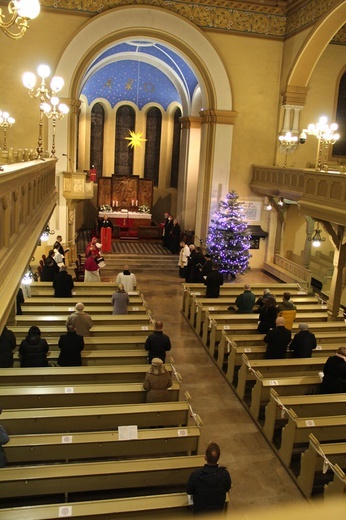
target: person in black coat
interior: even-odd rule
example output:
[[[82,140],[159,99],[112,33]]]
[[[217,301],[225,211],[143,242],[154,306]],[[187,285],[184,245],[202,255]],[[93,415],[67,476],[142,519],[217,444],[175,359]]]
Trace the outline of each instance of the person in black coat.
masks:
[[[77,334],[75,325],[71,322],[67,327],[67,334],[61,335],[58,344],[60,351],[58,362],[58,366],[82,366],[81,352],[84,348],[84,340],[83,336]]]
[[[325,364],[323,371],[324,375],[322,384],[321,389],[321,393],[325,394],[330,393],[346,393],[346,347],[341,347],[337,350],[335,355],[328,358]]]
[[[289,347],[292,352],[294,358],[307,358],[312,357],[312,350],[316,349],[317,344],[315,335],[309,331],[309,325],[301,322],[299,325],[299,331],[294,337]]]
[[[265,355],[266,359],[282,359],[286,357],[286,353],[288,345],[291,340],[291,331],[285,328],[285,319],[282,317],[278,317],[276,320],[276,328],[269,330],[264,339],[265,343],[267,343],[267,347]]]
[[[200,271],[203,267],[205,262],[205,258],[201,248],[200,247],[196,247],[194,256],[193,254],[192,256],[191,263],[190,278],[190,282],[195,283],[201,282],[200,281]]]
[[[74,283],[71,275],[68,274],[66,266],[62,266],[59,272],[56,276],[53,282],[53,286],[55,290],[54,295],[56,297],[64,298],[65,297],[72,297],[72,290],[74,287]]]
[[[54,259],[50,256],[48,256],[42,269],[40,277],[40,280],[46,282],[50,281],[53,282],[55,278],[55,277],[59,272],[59,268],[56,263]]]
[[[19,288],[16,297],[16,315],[21,315],[23,314],[21,305],[25,303],[24,295],[23,292],[22,288]]]
[[[205,262],[201,270],[200,271],[200,282],[202,282],[203,283],[206,278],[207,275],[212,272],[212,270],[213,264],[211,255],[207,254],[205,254],[204,257]]]
[[[181,229],[177,219],[174,219],[172,228],[170,232],[171,237],[170,240],[170,250],[172,254],[178,254],[180,250],[180,245]]]
[[[16,347],[16,339],[14,333],[5,326],[4,326],[3,330],[0,336],[0,368],[9,368],[13,366],[14,361],[13,356],[13,352]]]
[[[231,488],[232,483],[230,475],[226,467],[219,466],[218,462],[220,455],[220,447],[215,443],[210,443],[207,448],[205,455],[206,464],[201,468],[194,470],[191,474],[187,483],[186,489],[187,493],[193,497],[193,509],[194,515],[201,515],[216,512],[222,512],[225,507],[226,494]]]
[[[147,337],[145,344],[145,350],[148,351],[148,363],[151,364],[154,358],[158,358],[165,362],[166,352],[171,350],[171,344],[169,336],[163,333],[163,321],[155,321],[155,329],[152,334]]]
[[[268,297],[265,301],[260,310],[259,317],[259,323],[257,328],[257,332],[265,334],[272,328],[275,328],[276,324],[276,320],[278,312],[276,306],[276,300],[272,297]]]
[[[207,287],[206,292],[206,298],[218,298],[220,293],[220,288],[223,284],[223,275],[219,272],[219,268],[218,264],[212,264],[212,270],[206,277],[204,284]]]
[[[41,337],[41,333],[40,329],[36,326],[31,326],[26,337],[21,343],[19,349],[20,361],[21,367],[47,367],[48,365],[47,355],[49,348],[46,340]]]

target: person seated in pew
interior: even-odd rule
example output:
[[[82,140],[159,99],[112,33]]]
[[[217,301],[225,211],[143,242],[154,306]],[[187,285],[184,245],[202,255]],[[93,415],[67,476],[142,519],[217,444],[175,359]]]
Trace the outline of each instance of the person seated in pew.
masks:
[[[245,283],[244,288],[244,292],[237,296],[235,303],[235,304],[237,308],[236,313],[253,313],[253,308],[255,304],[255,296],[252,292],[251,290],[251,286]]]
[[[19,348],[20,364],[21,367],[48,367],[49,365],[47,358],[47,354],[49,350],[48,344],[46,340],[41,337],[41,332],[38,326],[33,326],[29,328],[28,333],[26,337],[21,343]]]
[[[263,295],[259,297],[255,303],[255,307],[257,307],[259,311],[261,308],[265,303],[270,296],[275,297],[272,295],[271,294],[269,289],[264,289],[263,291]]]
[[[53,282],[53,286],[55,291],[54,293],[54,297],[63,298],[67,298],[65,297],[72,298],[72,290],[74,287],[74,283],[71,275],[67,271],[67,266],[61,266],[59,273],[55,277]]]
[[[58,346],[60,350],[58,361],[58,365],[62,367],[75,366],[81,366],[82,364],[81,353],[84,349],[84,341],[83,336],[77,334],[75,324],[70,322],[67,326],[67,334],[61,335],[59,339]]]
[[[217,465],[220,457],[220,449],[217,443],[211,442],[206,449],[205,456],[206,464],[201,468],[194,470],[191,474],[187,483],[186,490],[188,495],[192,495],[194,516],[215,513],[217,512],[222,513],[225,508],[226,494],[231,488],[232,482],[231,477],[226,467]]]
[[[279,303],[277,307],[279,312],[287,310],[296,310],[296,307],[291,300],[291,294],[288,292],[284,292],[281,303]]]
[[[278,313],[276,306],[276,301],[274,297],[269,297],[262,306],[260,310],[259,317],[259,321],[257,329],[258,332],[265,334],[272,328],[274,328],[276,324],[277,313]]]
[[[9,368],[13,367],[14,360],[13,356],[13,352],[16,347],[16,338],[13,332],[6,327],[8,326],[4,326],[3,330],[0,336],[0,368]]]
[[[316,349],[317,344],[315,335],[309,331],[309,326],[305,323],[299,323],[299,331],[294,337],[292,341],[289,346],[290,351],[293,353],[293,358],[307,358],[312,357],[312,350]]]
[[[143,388],[147,391],[146,398],[146,402],[150,403],[157,402],[165,402],[170,400],[169,395],[169,388],[173,385],[172,380],[169,372],[166,371],[163,361],[159,358],[153,358],[151,362],[151,366],[147,373],[143,384]]]
[[[131,273],[128,265],[125,265],[123,271],[119,273],[118,274],[116,278],[116,285],[123,284],[124,288],[126,292],[133,292],[135,289],[137,284],[135,274]]]
[[[346,347],[341,347],[337,349],[337,350],[335,355],[328,358],[323,369],[323,379],[321,387],[321,394],[336,393],[346,393]]]
[[[7,463],[7,459],[6,454],[2,447],[4,445],[8,443],[9,441],[9,437],[7,432],[4,427],[0,424],[0,468],[5,467]],[[0,406],[0,416],[2,412],[2,409]]]
[[[276,328],[270,329],[264,338],[264,342],[267,343],[267,347],[265,355],[265,359],[282,359],[286,357],[287,348],[291,340],[291,331],[285,327],[285,319],[282,317],[278,317],[276,320]]]
[[[123,284],[119,283],[117,287],[115,292],[113,293],[111,302],[113,306],[113,310],[112,314],[115,315],[119,315],[128,314],[129,297],[127,292],[126,292]]]
[[[84,305],[82,302],[78,302],[75,306],[75,311],[67,318],[66,325],[67,326],[72,323],[75,326],[77,334],[78,334],[84,337],[86,336],[90,336],[91,334],[90,330],[93,326],[93,322],[91,317],[88,313],[84,312]]]

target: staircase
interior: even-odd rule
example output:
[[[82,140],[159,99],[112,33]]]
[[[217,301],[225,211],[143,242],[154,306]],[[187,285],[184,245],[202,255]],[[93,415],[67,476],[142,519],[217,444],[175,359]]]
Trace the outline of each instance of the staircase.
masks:
[[[124,265],[128,265],[131,272],[132,272],[136,275],[140,272],[150,271],[152,272],[159,271],[172,274],[178,274],[178,255],[143,254],[104,254],[106,267],[102,269],[102,276],[113,276],[124,269]]]

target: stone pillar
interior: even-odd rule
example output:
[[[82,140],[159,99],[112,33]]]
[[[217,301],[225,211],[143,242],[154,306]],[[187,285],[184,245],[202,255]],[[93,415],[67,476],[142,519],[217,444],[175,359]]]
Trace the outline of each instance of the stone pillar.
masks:
[[[276,213],[277,217],[277,222],[275,238],[274,249],[274,260],[276,255],[280,255],[281,251],[281,246],[283,231],[283,227],[285,219],[285,210],[281,207],[273,200],[272,205]]]
[[[294,106],[293,109],[294,110],[292,127],[291,131],[293,135],[296,134],[300,134],[299,124],[300,122],[300,112],[302,108],[302,106]]]
[[[285,135],[286,133],[291,131],[291,112],[293,108],[293,106],[289,105],[283,105],[284,113],[283,126],[281,132],[282,135]]]

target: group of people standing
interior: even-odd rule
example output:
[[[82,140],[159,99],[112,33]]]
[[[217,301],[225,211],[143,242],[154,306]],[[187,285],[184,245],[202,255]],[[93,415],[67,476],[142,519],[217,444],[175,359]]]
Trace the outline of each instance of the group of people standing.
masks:
[[[161,225],[162,227],[162,231],[163,247],[168,250],[173,254],[179,254],[179,246],[181,235],[181,228],[179,224],[177,219],[173,218],[171,214],[165,211],[164,216],[164,221]]]

